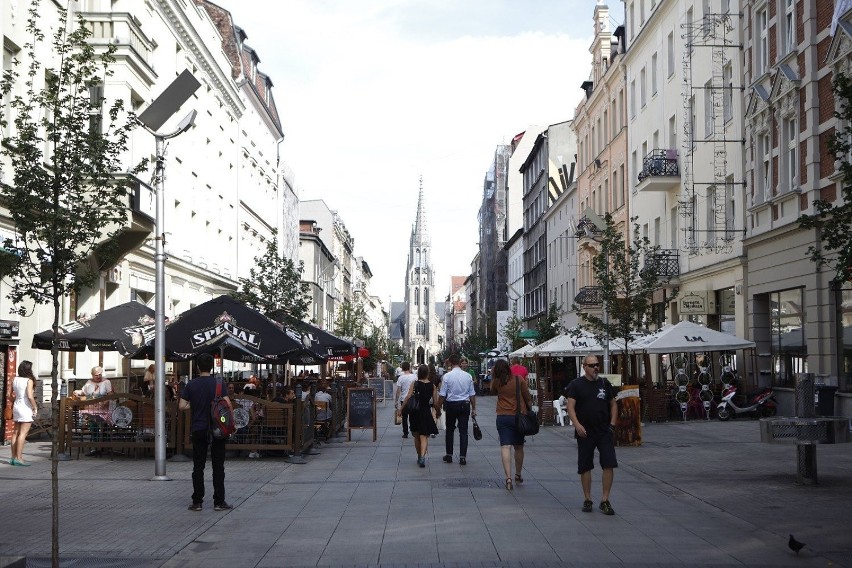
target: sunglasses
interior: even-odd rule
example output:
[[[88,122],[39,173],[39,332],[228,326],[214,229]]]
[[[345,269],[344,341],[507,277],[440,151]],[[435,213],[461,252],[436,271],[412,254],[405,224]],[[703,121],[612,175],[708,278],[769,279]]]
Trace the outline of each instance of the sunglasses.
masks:
[[[595,363],[591,364],[586,364],[584,365],[588,367],[599,368],[600,366],[600,364],[598,363]]]

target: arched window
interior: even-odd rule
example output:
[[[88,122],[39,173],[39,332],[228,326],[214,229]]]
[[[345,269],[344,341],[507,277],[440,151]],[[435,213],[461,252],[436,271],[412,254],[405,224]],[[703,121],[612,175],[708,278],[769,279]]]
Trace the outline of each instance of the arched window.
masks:
[[[414,302],[415,306],[419,306],[419,288],[415,288],[414,293]]]
[[[416,334],[421,336],[425,334],[426,328],[425,322],[423,319],[419,319],[416,325]]]
[[[424,290],[424,305],[428,307],[429,305],[429,290],[430,289],[426,288]]]

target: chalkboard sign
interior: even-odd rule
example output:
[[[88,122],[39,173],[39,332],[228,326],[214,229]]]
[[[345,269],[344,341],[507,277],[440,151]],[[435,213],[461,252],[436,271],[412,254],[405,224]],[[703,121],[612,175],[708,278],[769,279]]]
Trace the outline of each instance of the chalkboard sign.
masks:
[[[351,430],[356,429],[373,429],[373,441],[375,441],[377,436],[376,423],[376,406],[375,391],[371,388],[351,388],[347,390],[347,439],[351,441]]]
[[[377,398],[377,400],[381,400],[384,401],[385,396],[384,398],[383,380],[380,376],[376,378],[368,378],[367,381],[369,387],[375,390]]]
[[[390,380],[384,380],[384,395],[385,399],[392,399],[395,385],[394,381]]]

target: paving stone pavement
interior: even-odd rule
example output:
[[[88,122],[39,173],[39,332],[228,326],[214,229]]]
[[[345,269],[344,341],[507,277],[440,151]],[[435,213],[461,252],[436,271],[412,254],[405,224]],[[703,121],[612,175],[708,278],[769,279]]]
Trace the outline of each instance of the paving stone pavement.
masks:
[[[259,460],[232,458],[226,462],[226,489],[232,512],[214,512],[209,499],[201,513],[187,511],[191,490],[191,462],[167,462],[168,481],[153,481],[154,460],[101,457],[59,462],[60,548],[63,566],[192,567],[355,566],[459,566],[482,567],[615,566],[852,566],[849,508],[852,503],[852,444],[818,447],[819,485],[797,486],[795,446],[761,444],[756,420],[674,422],[644,425],[644,445],[618,449],[619,465],[611,498],[616,516],[581,512],[582,495],[577,474],[573,428],[548,425],[527,442],[523,485],[505,491],[494,419],[494,397],[479,397],[478,408],[484,439],[470,442],[467,466],[454,463],[443,463],[443,433],[431,441],[427,468],[418,468],[412,439],[401,439],[401,428],[393,425],[391,404],[378,406],[378,440],[373,443],[371,431],[353,431],[351,443],[339,436],[300,466],[269,455]],[[51,508],[49,442],[27,444],[32,468],[9,467],[9,446],[0,449],[0,566],[49,566]],[[786,547],[789,533],[807,544],[798,556]],[[593,471],[595,497],[600,491],[600,469]],[[208,463],[207,492],[212,492]]]

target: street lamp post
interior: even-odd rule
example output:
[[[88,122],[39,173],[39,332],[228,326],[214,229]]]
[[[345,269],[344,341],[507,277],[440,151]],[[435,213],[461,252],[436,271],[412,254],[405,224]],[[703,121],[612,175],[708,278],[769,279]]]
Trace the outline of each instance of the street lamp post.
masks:
[[[155,167],[155,299],[155,338],[154,347],[155,369],[155,396],[154,400],[155,418],[154,426],[155,438],[155,474],[152,480],[170,480],[166,475],[165,390],[165,267],[164,194],[165,141],[188,131],[193,125],[196,114],[195,110],[191,111],[178,125],[176,130],[168,134],[163,134],[156,132],[189,98],[201,84],[188,70],[184,70],[148,108],[136,118],[140,124],[155,137],[156,162]]]

